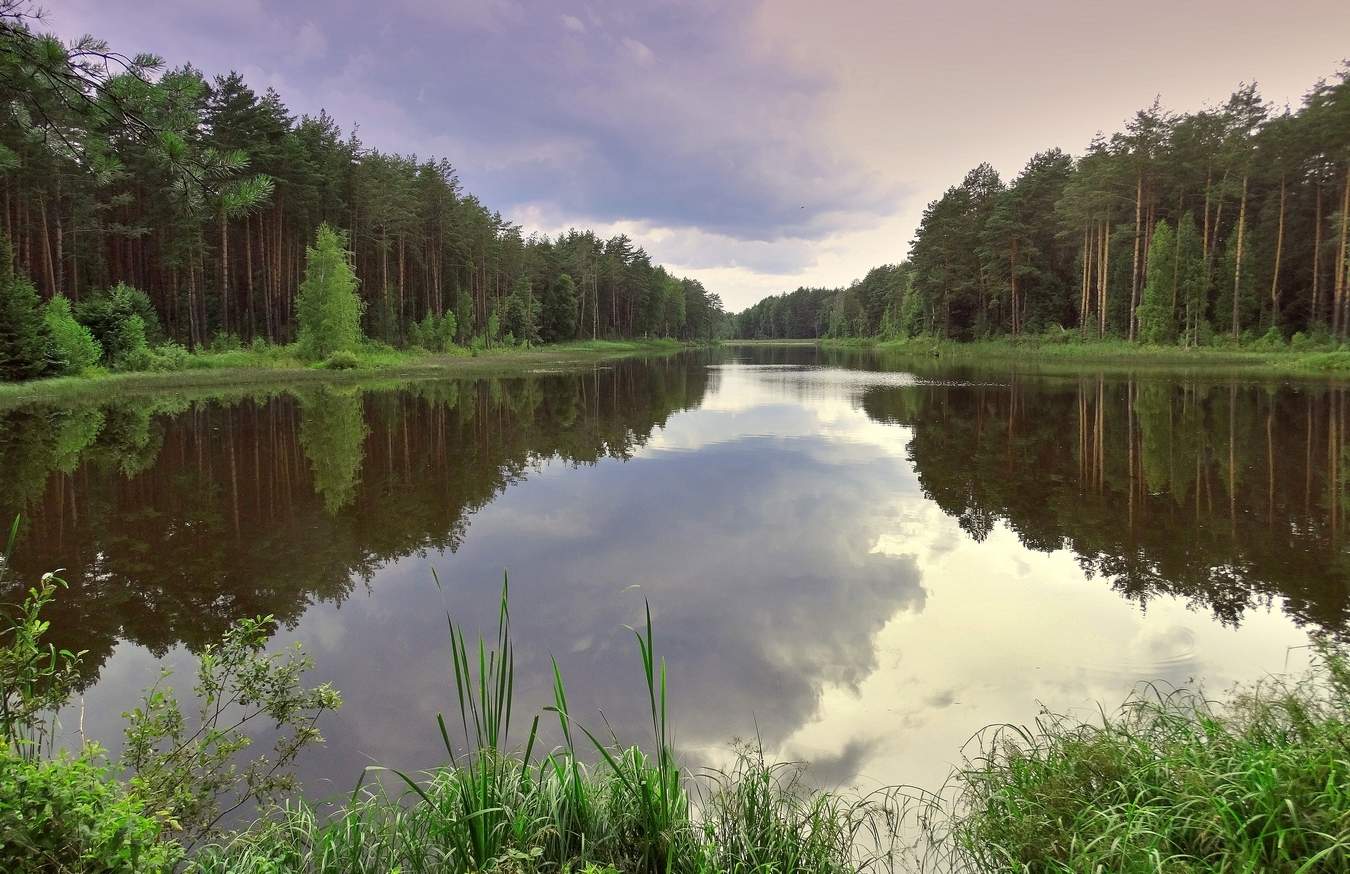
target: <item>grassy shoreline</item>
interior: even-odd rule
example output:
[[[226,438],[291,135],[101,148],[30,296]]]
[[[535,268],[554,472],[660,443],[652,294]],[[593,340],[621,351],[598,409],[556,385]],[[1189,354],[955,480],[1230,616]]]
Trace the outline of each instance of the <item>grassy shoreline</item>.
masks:
[[[241,829],[219,829],[218,802],[167,792],[162,787],[204,781],[229,797],[236,779],[227,768],[233,745],[221,757],[191,738],[129,781],[89,747],[78,758],[41,756],[25,745],[49,706],[73,692],[55,658],[45,674],[62,691],[53,698],[13,698],[24,707],[6,724],[0,758],[0,867],[14,871],[191,872],[198,874],[476,874],[624,874],[762,872],[809,874],[891,874],[898,871],[1193,872],[1264,871],[1301,874],[1345,871],[1350,858],[1350,661],[1344,644],[1315,640],[1310,667],[1303,674],[1270,676],[1214,702],[1194,688],[1143,687],[1120,708],[1090,722],[1046,711],[1031,725],[990,726],[936,794],[900,784],[869,792],[813,789],[802,781],[800,766],[768,760],[759,745],[741,746],[729,767],[694,771],[680,765],[671,741],[665,661],[656,653],[651,616],[635,631],[653,733],[642,746],[595,734],[569,708],[562,672],[554,660],[554,704],[535,713],[524,736],[511,737],[515,668],[505,584],[495,640],[470,645],[463,628],[447,616],[458,719],[437,715],[447,763],[413,776],[390,767],[368,767],[349,796],[316,806],[301,799],[270,805]],[[309,662],[298,651],[284,659],[264,652],[267,619],[239,623],[198,671],[228,698],[266,686],[259,713],[286,703],[287,725],[308,725],[342,704],[334,689],[299,686]],[[43,653],[40,611],[57,588],[44,578],[45,594],[27,602],[2,663],[24,665]],[[176,729],[135,713],[155,750]],[[558,745],[547,749],[539,734],[540,720],[558,720]]]
[[[441,354],[381,348],[363,353],[356,368],[335,371],[303,362],[282,346],[261,351],[204,352],[191,356],[189,366],[182,370],[113,372],[99,370],[76,376],[60,376],[18,383],[0,383],[0,409],[51,401],[69,401],[190,389],[225,389],[301,383],[355,384],[377,379],[429,379],[516,374],[543,369],[556,369],[643,355],[668,354],[693,347],[688,343],[672,340],[596,340],[523,348],[509,348],[453,354]]]
[[[1169,346],[1148,346],[1117,340],[1055,342],[1037,338],[1017,340],[1003,339],[962,342],[916,337],[908,340],[840,339],[760,341],[726,341],[728,345],[763,346],[817,345],[826,349],[862,349],[903,357],[933,359],[964,364],[1062,366],[1068,368],[1099,367],[1220,372],[1291,377],[1350,378],[1350,350],[1326,346],[1303,349],[1287,348],[1220,347],[1184,348]]]
[[[967,342],[921,338],[902,340],[882,340],[874,338],[753,340],[721,340],[728,347],[814,347],[837,351],[864,350],[916,361],[955,363],[962,365],[993,367],[1068,373],[1092,370],[1148,371],[1290,378],[1321,378],[1325,380],[1350,380],[1350,350],[1331,346],[1272,349],[1249,346],[1214,346],[1189,349],[1173,346],[1144,346],[1124,340],[1070,340],[1063,342],[1041,338],[976,340]]]

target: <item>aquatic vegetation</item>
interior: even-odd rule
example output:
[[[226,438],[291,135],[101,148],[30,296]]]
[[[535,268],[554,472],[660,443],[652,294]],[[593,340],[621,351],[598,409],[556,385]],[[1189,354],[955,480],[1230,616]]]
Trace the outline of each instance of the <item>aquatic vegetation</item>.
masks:
[[[996,726],[979,735],[976,752],[937,795],[898,786],[863,795],[812,790],[796,765],[770,762],[758,746],[739,747],[729,768],[695,773],[682,767],[670,742],[666,667],[657,656],[650,613],[636,635],[652,729],[647,749],[600,737],[570,712],[561,669],[553,663],[554,703],[534,716],[521,742],[511,740],[516,679],[508,591],[503,585],[495,643],[471,642],[452,617],[448,623],[458,722],[436,719],[448,760],[436,769],[414,775],[392,768],[369,768],[345,802],[327,807],[287,799],[238,832],[211,832],[184,864],[195,872],[615,872],[1170,871],[1342,871],[1350,859],[1350,655],[1333,644],[1318,642],[1313,669],[1298,678],[1276,677],[1238,690],[1222,705],[1190,689],[1145,688],[1097,725],[1046,712],[1033,726]],[[162,793],[147,796],[144,775],[121,783],[91,749],[80,756],[28,762],[6,752],[0,788],[0,822],[13,821],[4,847],[14,870],[169,870],[184,854],[182,817]],[[268,688],[296,689],[306,662],[290,660],[279,675],[245,625],[240,658],[259,664],[228,669],[263,684],[245,697],[278,698]],[[228,738],[219,757],[207,750],[207,780],[197,778],[194,765],[174,766],[183,786],[209,786],[226,765]],[[557,717],[563,743],[539,754],[540,720]],[[42,845],[57,819],[77,825],[78,839]],[[219,822],[210,799],[193,797],[198,822]],[[175,731],[158,732],[142,718],[134,724],[145,738],[179,738]],[[230,642],[204,656],[203,666],[230,661]],[[249,795],[261,799],[273,793],[259,782],[245,778]],[[40,626],[23,647],[40,649]],[[33,812],[34,790],[51,802]],[[202,680],[199,689],[223,689],[230,684]]]
[[[535,758],[541,714],[534,717],[520,747],[510,744],[515,669],[507,591],[503,588],[495,647],[469,645],[460,626],[449,623],[459,723],[468,752],[454,742],[444,717],[437,720],[449,762],[419,776],[384,768],[371,769],[347,803],[326,814],[306,803],[292,803],[243,831],[204,848],[192,864],[201,872],[271,871],[304,872],[634,871],[717,871],[834,872],[894,870],[902,798],[893,792],[854,798],[807,789],[796,766],[768,763],[760,749],[740,748],[730,769],[695,775],[679,765],[669,740],[665,665],[656,657],[650,613],[644,628],[636,632],[653,732],[650,751],[601,739],[570,713],[561,671],[554,663],[554,704],[545,710],[558,718],[563,744]]]
[[[954,774],[945,799],[938,843],[946,852],[947,868],[976,871],[1215,871],[1330,872],[1350,869],[1350,658],[1344,650],[1319,642],[1312,670],[1298,678],[1274,677],[1237,691],[1222,704],[1188,688],[1169,691],[1144,686],[1114,714],[1103,714],[1099,723],[1086,723],[1047,712],[1031,726],[990,727],[978,740],[978,753]]]

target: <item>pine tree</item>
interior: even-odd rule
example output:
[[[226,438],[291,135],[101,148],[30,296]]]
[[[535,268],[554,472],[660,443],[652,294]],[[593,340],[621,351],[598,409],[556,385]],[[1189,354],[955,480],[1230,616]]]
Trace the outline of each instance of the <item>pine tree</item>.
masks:
[[[0,239],[0,378],[9,381],[20,381],[39,377],[51,371],[50,351],[51,341],[49,332],[43,318],[39,296],[32,283],[15,270],[11,250],[6,240]]]
[[[360,326],[363,305],[357,295],[357,281],[348,262],[350,254],[346,249],[344,236],[326,224],[322,224],[317,230],[315,246],[306,248],[306,272],[296,300],[296,315],[299,326],[298,343],[303,357],[312,360],[324,359],[338,351],[354,352],[362,341]]]
[[[75,320],[69,300],[60,294],[49,301],[44,311],[44,320],[51,337],[51,350],[54,367],[62,373],[77,373],[98,363],[104,351],[88,328]]]
[[[1176,236],[1174,269],[1177,275],[1177,293],[1179,303],[1184,307],[1186,340],[1189,345],[1197,345],[1209,331],[1207,308],[1209,285],[1208,272],[1201,233],[1191,213],[1187,212],[1180,220]]]
[[[569,274],[563,272],[549,289],[544,301],[542,316],[542,330],[543,338],[547,343],[573,339],[576,331],[577,297],[575,282]]]
[[[1173,342],[1176,338],[1175,306],[1177,277],[1176,264],[1176,240],[1170,225],[1164,221],[1157,224],[1148,251],[1147,276],[1142,295],[1142,302],[1137,311],[1138,327],[1138,338],[1144,342],[1158,344]]]

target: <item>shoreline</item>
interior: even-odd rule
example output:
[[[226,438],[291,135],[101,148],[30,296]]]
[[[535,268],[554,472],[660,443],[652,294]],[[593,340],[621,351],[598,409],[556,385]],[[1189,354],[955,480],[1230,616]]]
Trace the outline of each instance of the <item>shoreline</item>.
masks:
[[[193,366],[181,370],[161,371],[99,372],[87,375],[54,377],[17,383],[0,383],[0,410],[49,402],[76,402],[90,399],[196,389],[240,389],[269,386],[282,388],[297,384],[327,384],[350,385],[379,380],[416,380],[520,374],[542,369],[560,369],[644,355],[666,355],[703,346],[675,340],[599,340],[485,351],[476,354],[414,353],[396,351],[379,353],[376,364],[338,371],[305,364],[291,357],[273,358],[249,352],[201,353]]]
[[[1249,348],[1215,348],[1185,349],[1177,347],[1145,346],[1114,340],[1058,343],[1036,341],[984,340],[967,342],[921,338],[908,340],[848,339],[821,338],[801,340],[723,340],[724,346],[773,347],[813,346],[834,351],[867,351],[918,360],[976,366],[1034,365],[1037,371],[1081,371],[1085,369],[1139,370],[1279,377],[1299,379],[1350,380],[1350,351],[1329,348],[1264,350]]]

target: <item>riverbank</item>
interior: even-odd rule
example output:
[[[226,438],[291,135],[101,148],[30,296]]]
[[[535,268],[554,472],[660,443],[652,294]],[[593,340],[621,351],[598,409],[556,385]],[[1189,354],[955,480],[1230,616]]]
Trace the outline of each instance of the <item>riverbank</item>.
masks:
[[[181,370],[112,372],[98,369],[76,376],[62,376],[17,383],[0,383],[0,409],[46,401],[76,402],[85,399],[191,389],[223,389],[281,385],[324,383],[349,384],[388,379],[404,380],[503,375],[569,367],[635,356],[668,354],[695,347],[681,341],[663,339],[657,340],[598,340],[530,347],[509,347],[475,351],[461,350],[449,354],[371,346],[354,357],[354,366],[338,370],[302,361],[289,346],[190,354],[183,359]]]
[[[1118,709],[1091,722],[1046,712],[1033,726],[992,726],[938,794],[896,786],[865,794],[810,789],[797,765],[769,761],[757,746],[739,747],[733,765],[696,774],[679,765],[669,742],[665,668],[654,652],[651,619],[636,633],[653,733],[643,748],[600,739],[570,714],[563,676],[554,662],[554,704],[536,716],[522,740],[509,740],[515,670],[505,589],[495,647],[480,642],[473,660],[461,626],[449,623],[459,720],[438,719],[448,763],[418,775],[372,767],[346,799],[320,807],[293,800],[238,831],[216,831],[216,800],[153,795],[154,781],[121,781],[90,751],[75,759],[34,757],[24,741],[54,698],[37,701],[7,722],[0,754],[0,860],[10,870],[193,871],[205,874],[360,872],[577,872],[581,874],[670,871],[892,872],[897,871],[1154,871],[1162,858],[1177,871],[1332,872],[1350,865],[1350,665],[1343,647],[1318,642],[1309,671],[1237,689],[1220,704],[1189,687],[1170,691],[1148,686]],[[330,686],[307,691],[298,684],[307,662],[262,654],[266,623],[244,622],[222,640],[223,659],[202,661],[229,697],[264,680],[267,709],[284,700],[288,721],[306,725],[342,703]],[[187,761],[165,757],[158,769],[182,780],[215,779],[228,792],[227,757],[199,757],[190,737]],[[48,584],[16,626],[6,656],[42,653],[40,610],[56,589]],[[541,717],[558,720],[562,744],[535,757]],[[64,652],[41,671],[65,697],[74,692],[59,663],[80,658]],[[149,741],[174,730],[136,714]],[[472,746],[458,754],[449,734],[458,726]],[[196,813],[199,830],[192,832],[173,804]],[[327,704],[310,715],[314,691],[325,693]]]
[[[961,342],[928,338],[887,341],[864,339],[823,339],[818,342],[823,348],[864,349],[898,356],[955,361],[960,363],[1002,365],[1010,363],[1024,364],[1078,366],[1086,365],[1133,369],[1148,368],[1194,370],[1292,376],[1350,377],[1350,350],[1328,346],[1309,348],[1210,347],[1192,348],[1141,345],[1119,340],[1083,341],[1075,339],[1059,342],[1038,338],[1016,340],[1002,339]]]

